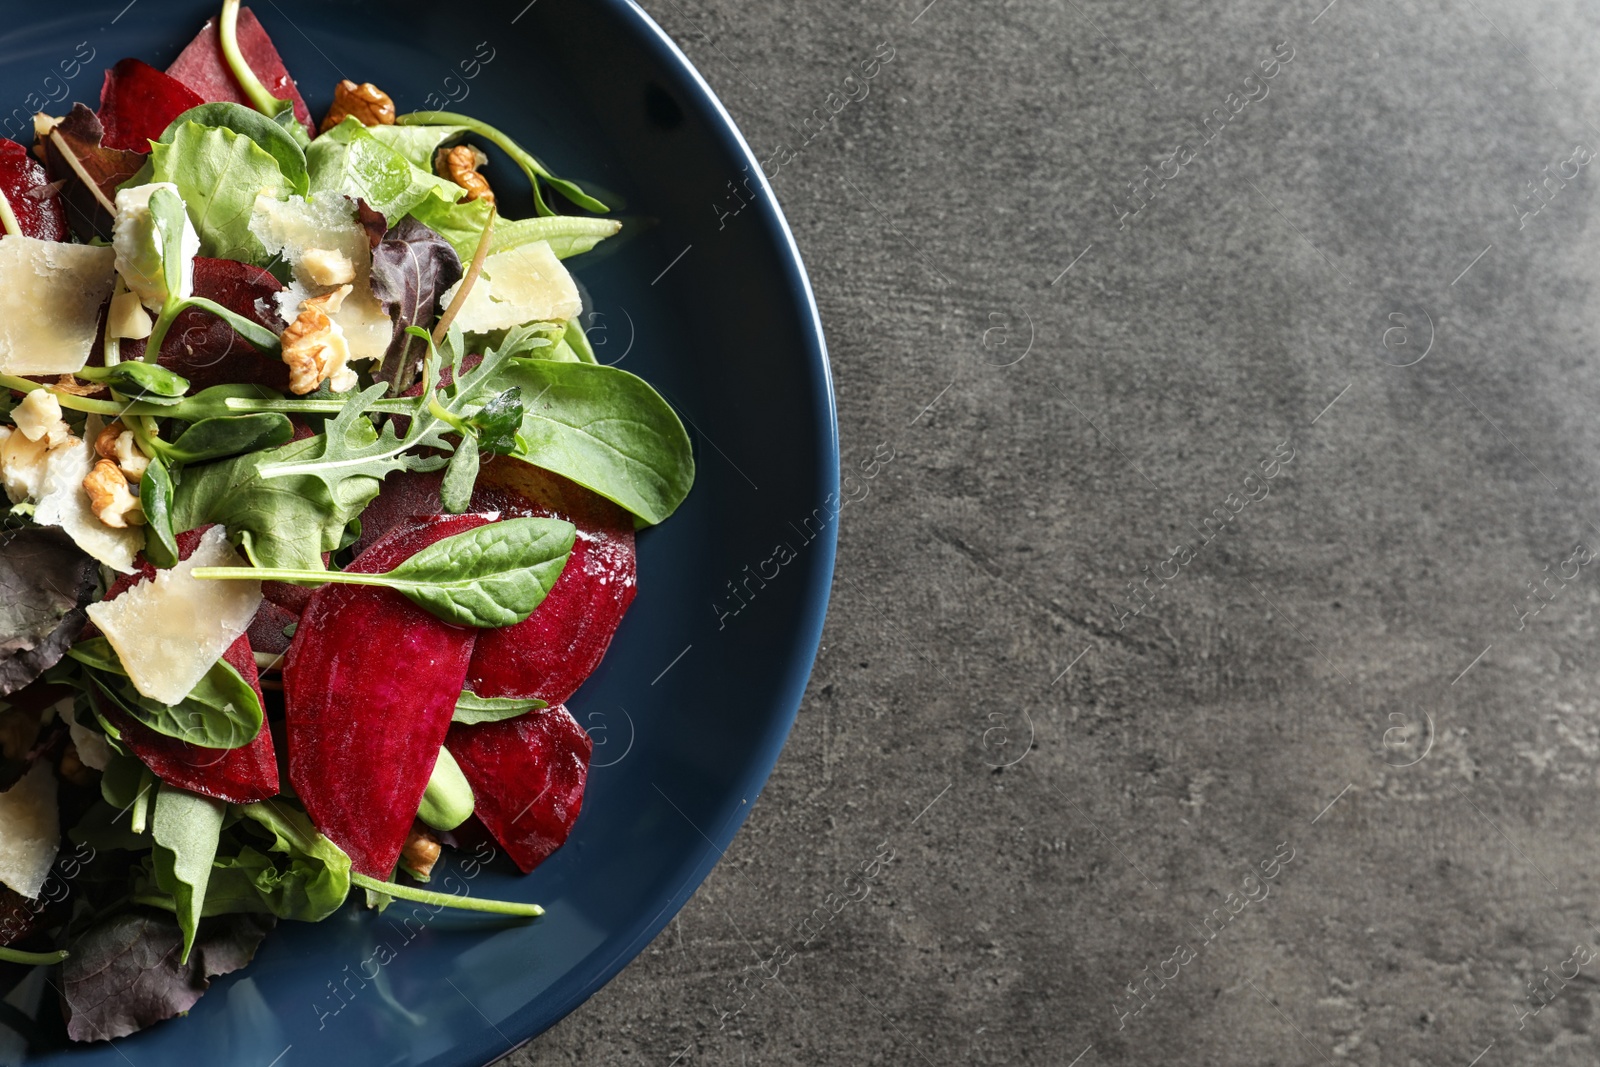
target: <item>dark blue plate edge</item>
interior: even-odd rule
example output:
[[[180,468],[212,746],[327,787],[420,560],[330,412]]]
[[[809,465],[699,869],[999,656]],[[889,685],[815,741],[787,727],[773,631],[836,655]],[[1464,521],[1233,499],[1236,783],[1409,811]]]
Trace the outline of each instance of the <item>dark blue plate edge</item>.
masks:
[[[758,756],[740,780],[740,792],[746,800],[709,838],[711,848],[656,916],[640,925],[628,944],[598,968],[581,989],[552,1006],[531,1003],[512,1017],[512,1029],[526,1034],[511,1049],[485,1050],[490,1058],[477,1060],[485,1066],[524,1046],[563,1019],[608,983],[662,931],[713,869],[748,816],[771,773],[794,725],[815,661],[829,601],[836,557],[838,523],[832,522],[819,540],[820,562],[811,571],[797,655],[792,656],[783,688],[788,714],[772,728]],[[824,447],[819,498],[822,502],[838,495],[840,451],[836,401],[820,315],[799,248],[760,164],[731,115],[681,49],[635,0],[601,0],[605,7],[638,26],[644,46],[658,59],[686,98],[681,102],[702,120],[725,149],[748,165],[763,190],[758,219],[784,257],[788,284],[808,323],[813,389],[822,393],[818,438]]]

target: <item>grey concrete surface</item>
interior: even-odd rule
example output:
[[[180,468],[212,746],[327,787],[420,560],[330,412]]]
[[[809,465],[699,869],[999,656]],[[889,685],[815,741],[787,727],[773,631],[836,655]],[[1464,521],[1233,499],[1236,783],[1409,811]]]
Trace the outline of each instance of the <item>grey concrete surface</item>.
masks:
[[[895,55],[774,183],[814,278],[836,370],[846,465],[862,488],[842,517],[839,564],[824,647],[787,752],[726,859],[656,942],[590,1002],[507,1063],[552,1064],[1570,1064],[1597,1063],[1600,631],[1600,361],[1594,358],[1600,265],[1587,230],[1600,180],[1600,9],[1571,0],[1290,1],[880,0],[754,5],[725,0],[645,0],[721,95],[759,153],[770,151],[887,41]],[[794,953],[774,976],[757,962]]]

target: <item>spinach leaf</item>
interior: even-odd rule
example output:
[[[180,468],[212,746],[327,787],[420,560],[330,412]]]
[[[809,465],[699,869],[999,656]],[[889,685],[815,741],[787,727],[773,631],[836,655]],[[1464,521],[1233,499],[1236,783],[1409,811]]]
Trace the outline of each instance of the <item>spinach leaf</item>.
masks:
[[[191,121],[181,124],[169,143],[156,143],[152,149],[152,179],[157,182],[171,182],[177,186],[201,241],[201,253],[209,257],[233,259],[264,266],[268,258],[259,239],[250,231],[249,224],[257,194],[264,193],[284,200],[294,188],[284,175],[276,159],[249,138],[231,130],[204,126]]]
[[[426,351],[426,343],[405,333],[409,326],[431,327],[438,314],[440,297],[463,277],[462,259],[449,242],[418,220],[406,218],[390,230],[372,253],[371,290],[395,324],[393,337],[376,377],[390,383],[392,393],[397,395],[410,388]]]
[[[490,253],[494,254],[538,241],[547,241],[558,258],[565,259],[590,251],[601,241],[618,233],[622,224],[614,220],[572,216],[548,216],[517,220],[498,220],[490,242]]]
[[[575,527],[562,519],[519,518],[489,524],[434,542],[386,573],[211,567],[200,567],[191,572],[195,578],[225,580],[241,578],[377,586],[396,590],[440,618],[459,625],[486,628],[509,626],[524,620],[543,602],[564,568],[575,539]]]
[[[496,373],[493,388],[522,387],[523,396],[535,397],[523,416],[519,433],[524,445],[513,455],[536,466],[553,471],[610,499],[650,525],[664,521],[684,499],[692,485],[695,467],[689,438],[677,415],[659,394],[640,378],[612,366],[518,358]]]
[[[195,464],[238,454],[276,447],[287,443],[293,438],[293,426],[288,417],[278,413],[256,413],[210,418],[196,421],[170,443],[158,440],[151,441],[162,457],[175,464]]]
[[[204,907],[207,886],[216,854],[226,803],[163,784],[156,795],[152,820],[152,836],[155,844],[152,860],[158,886],[175,900],[177,917],[183,934],[183,948],[179,963],[187,963]]]
[[[23,688],[62,658],[85,624],[84,608],[94,596],[97,566],[61,529],[31,527],[6,532],[0,542],[0,695],[7,695]]]
[[[309,187],[306,153],[292,134],[279,123],[257,111],[234,102],[214,102],[202,104],[179,115],[161,136],[158,143],[171,144],[181,126],[191,122],[204,127],[226,129],[246,137],[273,157],[294,193],[304,196]]]
[[[519,716],[531,711],[547,707],[546,702],[538,699],[496,698],[481,697],[469,690],[464,690],[458,699],[451,722],[471,725],[501,721]]]
[[[222,523],[256,566],[321,570],[323,552],[338,550],[349,523],[373,500],[380,487],[379,477],[364,470],[341,471],[339,476],[320,479],[304,476],[270,478],[263,475],[264,466],[314,460],[325,449],[325,437],[315,436],[285,445],[187,469],[175,496],[173,518],[175,529],[190,530],[210,522]],[[370,423],[361,418],[359,426],[345,426],[352,435],[375,439]]]
[[[118,391],[127,399],[166,406],[176,404],[184,398],[190,386],[189,380],[159,365],[135,360],[108,367],[85,367],[74,373],[81,380],[100,383]]]
[[[157,567],[170,568],[179,563],[179,552],[172,517],[173,500],[175,488],[171,473],[161,453],[152,456],[139,486],[139,494],[147,528],[145,551],[146,558]]]
[[[364,201],[370,209],[381,213],[386,219],[400,220],[429,197],[454,201],[465,194],[465,190],[425,169],[416,166],[377,139],[355,118],[351,117],[314,140],[306,152],[310,194],[328,191]]]
[[[220,658],[187,697],[176,706],[164,705],[139,693],[128,679],[123,666],[106,638],[96,637],[77,643],[67,654],[89,670],[90,679],[102,695],[115,703],[120,710],[158,733],[205,748],[230,749],[247,745],[255,739],[263,725],[263,709],[257,694],[233,666]]]

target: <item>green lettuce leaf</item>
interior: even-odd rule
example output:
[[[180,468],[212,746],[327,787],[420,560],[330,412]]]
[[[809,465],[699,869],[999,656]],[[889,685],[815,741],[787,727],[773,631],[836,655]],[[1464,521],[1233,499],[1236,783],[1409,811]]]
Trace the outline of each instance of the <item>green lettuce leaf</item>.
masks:
[[[176,184],[201,240],[201,253],[209,257],[234,259],[262,266],[268,258],[259,240],[250,232],[249,223],[257,196],[263,193],[285,200],[294,189],[274,157],[245,136],[231,130],[186,122],[177,129],[170,144],[155,143],[152,150],[152,181]]]
[[[393,225],[430,197],[451,203],[466,193],[464,189],[418,166],[374,137],[360,122],[352,117],[315,139],[307,151],[310,193],[331,192],[363,200]]]

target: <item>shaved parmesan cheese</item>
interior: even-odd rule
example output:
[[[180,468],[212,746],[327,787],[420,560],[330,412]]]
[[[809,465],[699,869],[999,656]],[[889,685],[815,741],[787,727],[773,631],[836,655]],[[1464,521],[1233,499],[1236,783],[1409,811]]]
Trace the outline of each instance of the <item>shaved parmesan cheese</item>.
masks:
[[[8,235],[0,240],[0,371],[16,375],[75,373],[85,365],[96,337],[100,307],[112,291],[114,254],[113,249],[44,241],[20,235]]]
[[[486,257],[481,275],[472,288],[456,320],[467,333],[487,333],[533,322],[565,322],[581,312],[581,299],[575,283],[546,241],[538,241]],[[442,306],[449,307],[462,283],[458,283],[442,297]]]
[[[174,294],[168,294],[160,235],[149,209],[150,198],[158,190],[165,190],[181,198],[177,185],[163,181],[120,190],[115,199],[116,215],[113,234],[116,268],[131,291],[137,294],[145,307],[159,312],[170,296],[175,299],[187,299],[193,295],[194,260],[200,251],[201,241],[186,211],[179,252],[181,264],[179,290]]]
[[[0,794],[0,882],[28,899],[38,898],[55,860],[60,841],[56,778],[49,762],[39,761],[12,789]]]
[[[92,442],[99,431],[99,419],[91,417],[82,441],[68,441],[50,451],[34,517],[37,524],[61,526],[81,549],[100,562],[122,573],[132,573],[134,557],[144,545],[144,531],[138,527],[115,529],[102,522],[92,511],[83,483],[97,459]]]
[[[85,766],[96,770],[105,771],[109,765],[112,753],[104,735],[76,724],[72,698],[67,698],[53,707],[68,726],[71,740],[81,763]]]
[[[332,319],[343,332],[349,347],[351,360],[382,359],[394,335],[394,323],[371,292],[370,271],[372,252],[367,230],[358,222],[352,203],[340,194],[324,192],[306,198],[294,196],[283,202],[263,193],[255,203],[249,227],[269,253],[284,255],[293,268],[293,283],[276,297],[284,320],[294,322],[302,302],[348,283],[354,290]],[[330,270],[332,263],[339,264],[344,269]]]
[[[206,531],[194,553],[171,570],[159,570],[155,579],[135,585],[114,600],[89,605],[88,615],[114,648],[133,685],[142,695],[171,706],[180,703],[251,623],[262,600],[259,581],[197,579],[190,574],[196,567],[243,566],[244,562],[226,539],[226,530],[215,525]]]
[[[332,319],[342,330],[348,344],[351,360],[382,359],[395,335],[395,324],[373,293],[369,281],[370,267],[363,267],[355,290]]]

